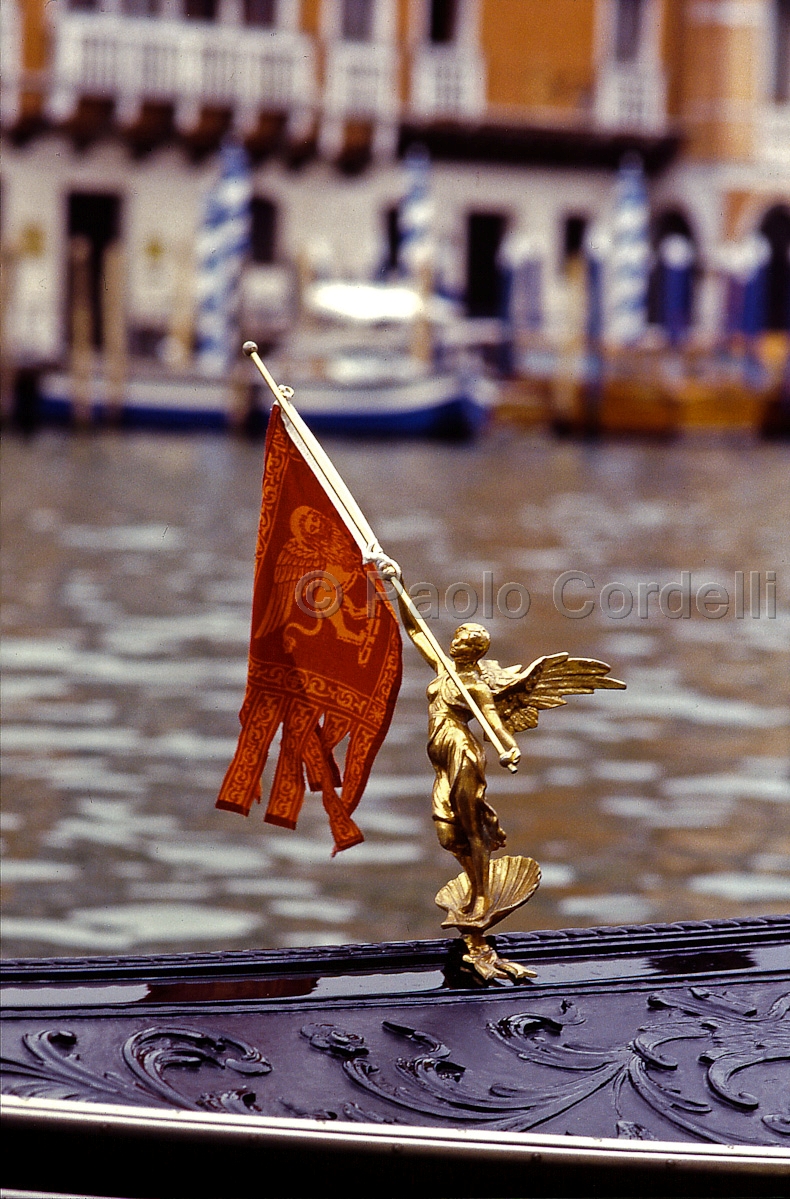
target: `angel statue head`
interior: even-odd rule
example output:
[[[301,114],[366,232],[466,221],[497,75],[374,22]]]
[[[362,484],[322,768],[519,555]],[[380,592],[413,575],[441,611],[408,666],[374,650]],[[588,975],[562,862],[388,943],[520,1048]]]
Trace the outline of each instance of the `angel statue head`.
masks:
[[[466,623],[457,628],[449,648],[450,655],[456,663],[460,664],[464,663],[475,664],[488,649],[490,644],[490,636],[487,630],[481,625],[474,623]]]

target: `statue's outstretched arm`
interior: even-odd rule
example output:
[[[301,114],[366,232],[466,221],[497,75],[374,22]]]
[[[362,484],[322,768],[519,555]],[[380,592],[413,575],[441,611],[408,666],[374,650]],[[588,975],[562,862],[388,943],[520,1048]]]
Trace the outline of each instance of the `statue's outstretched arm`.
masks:
[[[403,626],[409,637],[427,663],[437,674],[442,672],[444,666],[427,637],[416,621],[411,608],[402,595],[398,594],[398,604]]]
[[[426,661],[437,674],[441,672],[445,665],[416,619],[403,585],[401,568],[397,562],[384,553],[377,547],[367,559],[375,565],[382,579],[394,582],[397,600],[403,626],[410,639]]]

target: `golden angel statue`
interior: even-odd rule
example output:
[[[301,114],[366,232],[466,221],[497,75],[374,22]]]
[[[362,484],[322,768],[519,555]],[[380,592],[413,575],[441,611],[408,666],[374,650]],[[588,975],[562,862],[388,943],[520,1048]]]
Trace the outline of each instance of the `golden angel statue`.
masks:
[[[465,944],[464,965],[486,981],[510,978],[519,981],[536,975],[525,967],[501,958],[483,934],[530,898],[540,882],[540,867],[531,857],[491,855],[507,843],[496,813],[486,799],[485,751],[468,726],[474,716],[496,749],[502,766],[515,772],[521,755],[514,734],[537,726],[539,711],[565,704],[568,694],[588,694],[599,688],[623,688],[625,684],[609,677],[607,664],[560,653],[539,658],[526,669],[483,659],[491,641],[487,630],[479,624],[462,624],[456,631],[447,656],[403,586],[401,567],[384,553],[367,520],[326,453],[291,402],[292,389],[278,386],[260,358],[255,342],[246,342],[243,347],[270,389],[291,437],[363,555],[394,588],[406,633],[436,674],[427,691],[429,706],[428,754],[435,771],[432,808],[440,844],[458,859],[463,872],[437,892],[436,903],[447,913],[442,927],[458,927]],[[333,534],[318,509],[304,502],[291,513],[290,534],[276,561],[273,586],[254,636],[259,639],[284,625],[286,637],[314,633],[295,621],[294,605],[300,606],[295,587],[307,578],[337,585],[339,594],[358,569],[358,561]],[[321,613],[333,620],[339,641],[360,643],[360,663],[370,634],[348,626],[339,605],[322,606],[326,595],[321,591]],[[368,614],[345,599],[350,620],[363,624]],[[234,806],[221,795],[218,806]]]
[[[480,624],[466,623],[457,628],[449,648],[450,663],[415,616],[413,605],[399,591],[399,605],[405,631],[436,675],[427,688],[429,711],[428,755],[435,771],[431,811],[441,845],[456,857],[464,871],[440,890],[435,901],[447,914],[442,926],[459,928],[467,948],[462,961],[485,981],[510,977],[518,981],[535,976],[534,971],[501,958],[483,934],[530,898],[540,882],[540,867],[531,857],[491,855],[506,844],[506,836],[486,796],[485,755],[483,746],[470,730],[470,698],[501,745],[500,765],[514,771],[521,757],[514,734],[537,726],[539,711],[564,705],[568,694],[589,694],[600,688],[625,688],[625,684],[607,675],[611,667],[594,659],[574,658],[563,652],[539,658],[524,670],[520,665],[505,668],[483,657],[491,645],[488,631]]]

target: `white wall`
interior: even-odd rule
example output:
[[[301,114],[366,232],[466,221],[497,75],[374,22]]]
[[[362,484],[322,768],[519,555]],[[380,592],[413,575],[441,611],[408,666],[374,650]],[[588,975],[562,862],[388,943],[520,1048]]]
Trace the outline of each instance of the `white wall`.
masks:
[[[166,328],[191,263],[204,195],[217,173],[217,158],[193,167],[179,150],[167,149],[135,162],[121,145],[105,143],[78,156],[64,139],[49,137],[36,140],[25,148],[6,148],[3,161],[4,236],[12,245],[31,222],[41,226],[45,253],[26,267],[25,301],[14,304],[17,345],[24,325],[37,353],[53,356],[65,343],[66,196],[70,190],[118,192],[122,199],[122,232],[128,260],[127,302],[130,323]],[[464,283],[467,217],[472,210],[499,212],[508,218],[509,233],[534,235],[548,247],[545,299],[550,333],[561,331],[564,291],[561,275],[563,217],[573,213],[600,220],[611,210],[615,179],[611,172],[513,168],[439,163],[431,169],[436,241],[442,244],[451,277],[446,281],[460,290]],[[345,277],[368,278],[385,253],[383,211],[399,202],[406,189],[405,169],[397,163],[377,167],[356,178],[346,178],[326,163],[316,162],[294,173],[275,160],[254,170],[254,192],[271,199],[278,207],[278,257],[294,261],[316,241],[331,246],[332,272]],[[683,165],[649,186],[653,210],[674,203],[689,211],[704,256],[720,239],[722,185],[714,172]]]
[[[67,232],[67,195],[72,191],[119,193],[121,200],[121,234],[127,250],[127,303],[130,322],[166,325],[171,310],[180,251],[191,258],[203,195],[217,169],[213,163],[198,167],[189,166],[179,152],[167,151],[135,164],[121,145],[103,144],[78,156],[62,138],[40,138],[23,148],[6,147],[3,157],[3,242],[13,248],[23,237],[26,226],[36,225],[43,232],[43,255],[32,263],[26,258],[17,269],[17,281],[29,280],[27,286],[18,287],[11,303],[10,323],[16,351],[27,349],[44,357],[56,356],[65,345]],[[29,279],[35,279],[40,317],[38,333],[32,337],[30,320],[23,316],[31,304],[22,292],[30,292]],[[152,240],[159,240],[164,252],[156,271],[144,249]]]

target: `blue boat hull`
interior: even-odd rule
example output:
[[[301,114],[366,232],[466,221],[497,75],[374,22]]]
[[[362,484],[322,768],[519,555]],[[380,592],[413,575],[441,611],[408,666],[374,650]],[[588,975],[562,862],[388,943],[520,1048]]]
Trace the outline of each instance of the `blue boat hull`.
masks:
[[[296,391],[302,417],[317,434],[365,438],[431,438],[456,441],[473,438],[484,428],[490,414],[491,399],[479,391],[479,382],[466,384],[450,377],[423,380],[417,385],[386,386],[374,389],[305,387]],[[99,396],[90,406],[89,423],[118,427],[182,431],[191,430],[222,431],[242,426],[252,433],[264,430],[268,419],[268,408],[258,401],[240,422],[228,400],[228,389],[206,382],[159,385],[140,381],[129,387],[127,397],[119,408],[112,408]],[[68,376],[54,374],[43,378],[37,416],[42,423],[66,426],[76,419]]]
[[[144,428],[177,431],[205,430],[210,431],[222,431],[227,429],[230,423],[227,414],[220,411],[207,411],[125,404],[118,410],[101,403],[95,403],[90,406],[89,423],[93,425],[109,425],[122,428]],[[70,400],[45,394],[40,400],[39,413],[41,423],[66,427],[74,423],[75,415]]]

